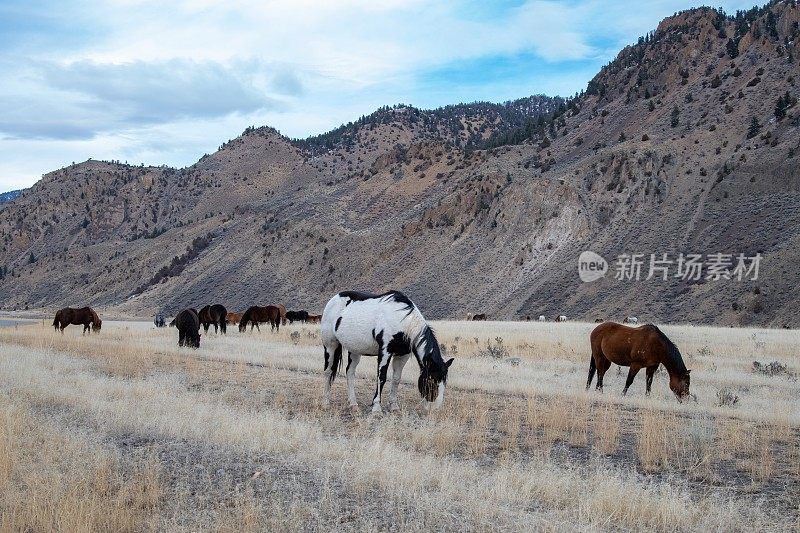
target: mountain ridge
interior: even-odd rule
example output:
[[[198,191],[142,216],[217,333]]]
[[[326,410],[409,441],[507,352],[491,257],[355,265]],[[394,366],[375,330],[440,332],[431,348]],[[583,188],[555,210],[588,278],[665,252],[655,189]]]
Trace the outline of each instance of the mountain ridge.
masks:
[[[189,167],[179,169],[90,161],[48,173],[16,201],[0,207],[0,269],[0,301],[5,309],[44,308],[88,303],[115,312],[145,316],[215,299],[233,308],[281,300],[290,307],[319,309],[334,291],[351,288],[379,291],[392,288],[406,290],[431,317],[460,317],[480,310],[500,319],[562,314],[587,320],[635,315],[653,321],[782,326],[797,323],[797,245],[800,240],[800,183],[795,156],[798,149],[797,64],[794,59],[800,13],[795,2],[776,2],[728,17],[710,8],[690,9],[663,20],[654,31],[623,50],[590,81],[585,92],[572,98],[529,97],[535,115],[502,116],[502,104],[463,104],[428,112],[409,107],[383,108],[363,119],[306,140],[288,139],[270,127],[250,128]],[[589,248],[610,259],[624,253],[763,254],[762,279],[755,282],[684,280],[620,282],[609,276],[585,285],[577,277],[577,257]]]

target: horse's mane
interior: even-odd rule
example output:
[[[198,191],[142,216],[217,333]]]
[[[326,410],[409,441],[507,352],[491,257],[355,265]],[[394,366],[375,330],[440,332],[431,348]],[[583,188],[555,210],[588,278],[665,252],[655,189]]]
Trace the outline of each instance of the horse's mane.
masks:
[[[430,326],[426,324],[420,333],[418,339],[418,343],[424,340],[426,348],[430,347],[431,360],[441,369],[445,368],[445,363],[441,355],[440,346],[433,330]]]
[[[416,307],[412,301],[402,292],[394,290],[391,290],[381,294],[375,294],[358,291],[343,291],[337,294],[341,297],[348,298],[353,301],[362,301],[370,299],[381,299],[385,298],[405,305],[404,306],[403,310],[407,311],[407,316],[413,312]]]
[[[403,310],[407,311],[407,316],[413,312],[415,308],[415,306],[411,300],[404,294],[398,291],[389,291],[382,296],[387,296],[391,299],[398,303],[404,304]],[[429,331],[433,336],[433,333],[429,326],[426,326]]]
[[[651,327],[652,327],[662,341],[666,345],[668,354],[669,354],[670,358],[675,365],[678,372],[685,373],[687,369],[678,348],[658,327],[653,324],[646,324]]]

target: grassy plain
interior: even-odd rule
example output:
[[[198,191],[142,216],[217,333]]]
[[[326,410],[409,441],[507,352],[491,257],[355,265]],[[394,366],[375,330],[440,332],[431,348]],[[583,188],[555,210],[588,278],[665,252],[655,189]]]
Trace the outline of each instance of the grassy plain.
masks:
[[[375,417],[366,414],[374,385],[375,359],[365,358],[359,368],[357,391],[363,409],[354,413],[347,406],[343,374],[334,384],[332,409],[321,409],[322,357],[315,325],[288,326],[275,335],[267,331],[241,334],[232,326],[227,336],[203,335],[200,350],[177,348],[177,331],[145,323],[104,321],[102,334],[84,336],[73,325],[62,335],[40,324],[0,328],[0,530],[136,531],[141,530],[442,530],[783,530],[800,528],[800,394],[799,331],[667,326],[663,328],[681,350],[690,370],[696,402],[678,403],[668,388],[666,373],[657,373],[650,398],[645,396],[643,372],[625,397],[621,396],[625,375],[613,366],[606,377],[605,393],[584,390],[589,358],[588,339],[593,323],[445,322],[433,323],[447,356],[455,356],[443,409],[430,415],[423,411],[416,388],[417,366],[411,359],[400,391],[402,411]],[[754,371],[753,361],[782,363],[773,375]]]

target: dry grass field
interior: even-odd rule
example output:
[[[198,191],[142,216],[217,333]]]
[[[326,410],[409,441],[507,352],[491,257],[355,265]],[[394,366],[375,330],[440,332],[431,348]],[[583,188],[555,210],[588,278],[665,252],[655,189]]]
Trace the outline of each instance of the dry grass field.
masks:
[[[626,374],[610,368],[604,393],[584,390],[589,357],[588,334],[594,324],[440,322],[433,324],[448,355],[455,357],[443,410],[428,415],[422,410],[416,389],[417,365],[410,360],[401,391],[402,412],[373,417],[366,413],[374,386],[374,358],[361,362],[357,391],[363,408],[354,414],[347,406],[343,374],[334,385],[332,409],[321,410],[322,358],[315,326],[289,326],[278,334],[229,331],[228,336],[204,335],[200,350],[177,348],[177,331],[145,323],[105,321],[101,335],[83,336],[75,325],[61,335],[40,323],[0,329],[0,531],[264,530],[635,530],[689,531],[790,530],[800,528],[800,393],[799,332],[673,326],[662,328],[678,345],[691,372],[696,402],[678,403],[667,387],[666,373],[658,372],[649,398],[642,372],[626,397],[620,396]],[[783,363],[758,372],[753,361]]]

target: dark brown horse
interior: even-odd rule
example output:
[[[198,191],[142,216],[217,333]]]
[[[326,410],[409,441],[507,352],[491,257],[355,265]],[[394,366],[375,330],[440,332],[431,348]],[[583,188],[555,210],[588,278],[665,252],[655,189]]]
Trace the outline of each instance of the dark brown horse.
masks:
[[[75,308],[66,307],[58,311],[55,315],[53,323],[54,328],[63,332],[68,325],[84,325],[83,333],[85,334],[90,329],[95,332],[101,331],[102,321],[98,315],[91,307]]]
[[[475,314],[472,316],[472,320],[475,321],[485,321],[487,320],[487,316],[485,313],[481,313],[479,314]]]
[[[189,308],[178,313],[173,321],[179,332],[179,336],[178,345],[182,347],[187,346],[193,348],[199,348],[201,335],[199,334],[200,322],[197,310]]]
[[[264,307],[256,306],[252,306],[246,310],[241,319],[239,325],[239,332],[245,332],[248,322],[251,324],[251,332],[254,327],[260,331],[259,323],[269,322],[273,331],[278,331],[281,324],[281,316],[279,308],[273,305],[269,305]]]
[[[626,394],[640,368],[646,368],[646,394],[650,393],[652,381],[659,364],[663,364],[669,375],[669,387],[681,401],[689,396],[690,372],[686,368],[678,349],[658,327],[648,324],[638,327],[631,327],[611,322],[606,322],[597,326],[590,335],[590,340],[592,353],[586,389],[588,389],[597,370],[597,389],[602,391],[604,374],[613,363],[622,366],[628,366],[629,370],[623,394]]]
[[[222,304],[215,304],[213,305],[205,305],[199,312],[199,319],[205,333],[208,333],[209,326],[213,324],[215,329],[215,333],[219,332],[220,329],[223,334],[226,334],[226,320],[227,310]]]

